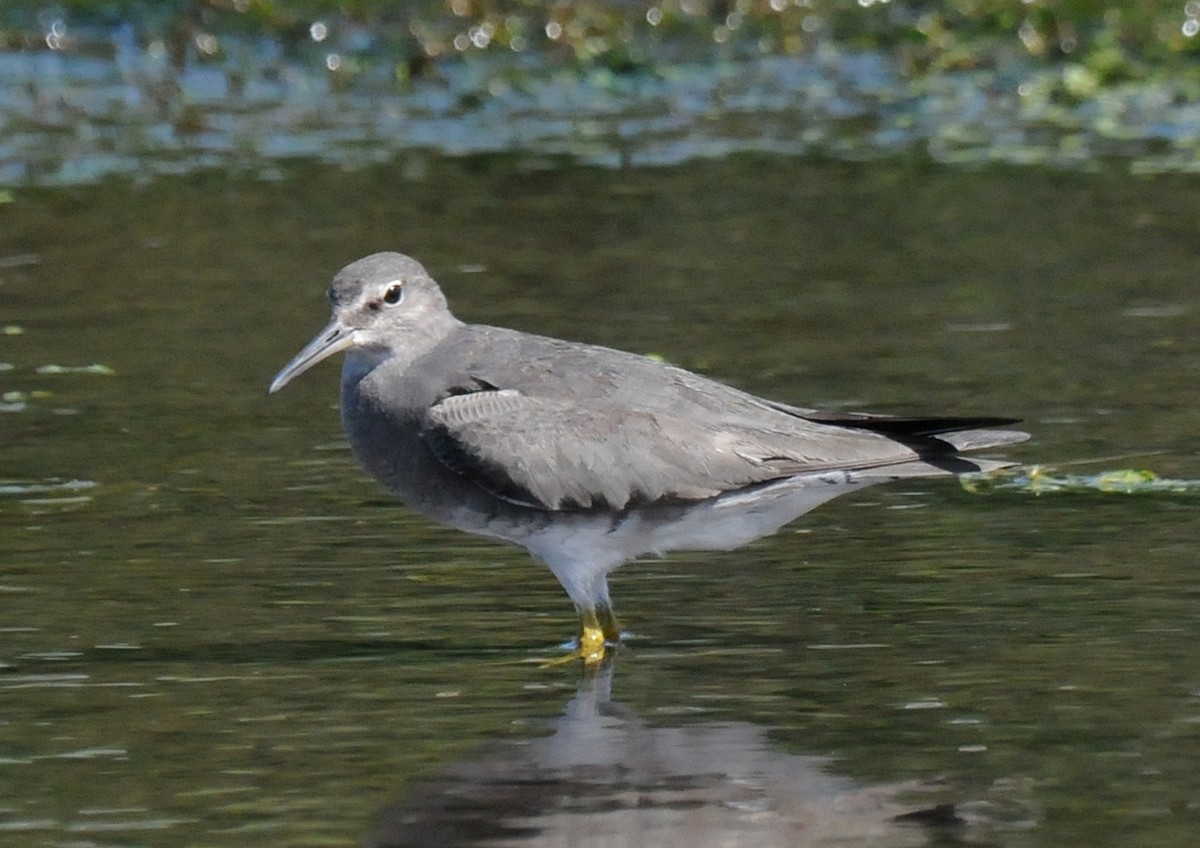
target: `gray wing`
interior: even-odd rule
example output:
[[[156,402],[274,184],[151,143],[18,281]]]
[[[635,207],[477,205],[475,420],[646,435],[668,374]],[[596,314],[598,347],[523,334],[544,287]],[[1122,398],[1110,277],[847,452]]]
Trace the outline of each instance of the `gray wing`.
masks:
[[[976,429],[1007,423],[1008,419],[950,418],[895,418],[858,413],[829,413],[772,402],[684,370],[629,353],[476,325],[467,325],[427,357],[419,397],[409,408],[419,410],[421,439],[438,461],[486,490],[511,501],[544,509],[622,508],[664,501],[691,501],[793,475],[827,471],[885,469],[879,476],[908,476],[980,470],[955,456],[957,451],[1020,441],[1025,433]]]
[[[421,435],[435,458],[495,494],[512,501],[547,509],[623,507],[663,501],[696,500],[794,474],[844,468],[863,468],[908,461],[918,456],[914,450],[887,437],[778,416],[779,429],[762,422],[708,422],[645,409],[606,406],[602,409],[574,399],[535,397],[514,389],[495,389],[452,395],[429,407]]]

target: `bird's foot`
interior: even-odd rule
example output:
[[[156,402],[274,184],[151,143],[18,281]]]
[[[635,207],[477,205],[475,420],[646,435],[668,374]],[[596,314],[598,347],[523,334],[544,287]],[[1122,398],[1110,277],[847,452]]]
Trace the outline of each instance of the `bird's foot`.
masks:
[[[589,626],[585,624],[582,628],[578,643],[577,651],[586,666],[599,664],[604,660],[609,644],[604,632],[599,626]]]
[[[621,639],[621,634],[615,618],[608,608],[580,612],[580,635],[568,645],[569,652],[565,655],[542,663],[542,667],[552,667],[581,660],[586,670],[597,670],[612,654]]]
[[[586,671],[600,668],[611,655],[617,643],[607,641],[602,630],[595,628],[583,628],[579,637],[563,645],[568,652],[564,655],[540,662],[541,668],[551,668],[576,662],[581,660]]]

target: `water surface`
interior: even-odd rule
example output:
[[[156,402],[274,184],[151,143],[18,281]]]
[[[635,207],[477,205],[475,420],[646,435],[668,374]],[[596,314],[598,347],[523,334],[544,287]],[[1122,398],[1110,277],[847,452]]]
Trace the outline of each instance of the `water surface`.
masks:
[[[73,188],[22,190],[0,208],[0,791],[0,845],[389,845],[396,810],[425,809],[473,786],[463,775],[514,758],[536,779],[542,759],[503,752],[557,732],[580,683],[574,667],[537,668],[574,627],[568,602],[549,574],[523,554],[437,528],[394,504],[358,470],[338,431],[335,366],[322,366],[268,400],[269,377],[327,320],[324,285],[341,264],[377,249],[402,249],[427,263],[461,317],[651,353],[785,401],[850,409],[1014,414],[1036,437],[1012,457],[1074,473],[1141,467],[1181,481],[1200,478],[1195,411],[1200,404],[1195,185],[1189,178],[944,170],[922,163],[861,165],[753,155],[663,169],[606,170],[544,156],[410,156],[356,171],[299,161],[268,182],[220,172]],[[1200,820],[1200,674],[1194,495],[970,493],[937,481],[877,488],[820,508],[777,536],[732,554],[685,554],[628,566],[613,580],[617,608],[634,637],[616,659],[610,684],[625,727],[647,727],[656,745],[687,737],[719,778],[748,761],[762,774],[819,775],[752,799],[779,819],[821,798],[876,792],[881,818],[952,803],[957,825],[902,825],[914,844],[1191,846]],[[552,829],[525,806],[505,836],[527,845]],[[530,806],[555,804],[554,781]]]

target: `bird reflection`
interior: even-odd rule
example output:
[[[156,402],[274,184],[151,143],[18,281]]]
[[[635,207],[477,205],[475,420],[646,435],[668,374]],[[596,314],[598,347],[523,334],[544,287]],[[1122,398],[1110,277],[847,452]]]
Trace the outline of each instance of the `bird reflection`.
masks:
[[[543,737],[501,744],[477,758],[452,765],[440,778],[417,785],[399,804],[381,810],[367,845],[373,848],[483,846],[506,848],[648,846],[800,848],[828,845],[885,846],[953,845],[962,823],[949,804],[922,809],[898,800],[930,787],[916,781],[867,788],[830,771],[830,758],[787,754],[772,749],[764,729],[747,723],[726,722],[673,727],[650,726],[627,708],[611,700],[612,663],[584,679],[561,717],[550,722],[550,733]]]

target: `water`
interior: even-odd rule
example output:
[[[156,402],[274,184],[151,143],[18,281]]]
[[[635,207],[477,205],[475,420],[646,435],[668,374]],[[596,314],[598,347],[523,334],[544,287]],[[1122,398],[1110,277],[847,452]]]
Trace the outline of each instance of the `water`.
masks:
[[[858,164],[745,155],[660,169],[610,170],[539,156],[444,157],[416,153],[357,170],[296,161],[265,182],[226,172],[16,192],[0,219],[0,845],[421,845],[412,821],[476,820],[514,845],[577,843],[592,826],[639,840],[671,845],[759,823],[742,844],[822,844],[840,836],[856,844],[1193,845],[1200,818],[1200,677],[1195,494],[967,492],[951,481],[893,485],[834,502],[740,553],[679,555],[627,566],[612,582],[618,611],[633,637],[612,668],[612,701],[573,667],[538,668],[575,626],[567,600],[548,573],[521,553],[431,526],[393,503],[359,471],[339,435],[335,366],[322,366],[268,400],[269,378],[328,318],[322,289],[341,264],[377,249],[403,249],[429,265],[461,317],[651,353],[784,401],[855,409],[1015,414],[1036,437],[1009,455],[1068,475],[1137,468],[1182,481],[1200,478],[1194,411],[1200,404],[1195,185],[1187,178],[1008,170],[948,171],[917,162]],[[595,753],[539,740],[579,736],[647,755],[620,778]],[[894,824],[893,815],[952,803],[959,824]],[[849,819],[814,824],[833,797]],[[470,844],[471,831],[444,833],[435,844]]]
[[[365,167],[424,149],[457,156],[522,151],[608,165],[663,165],[748,151],[870,160],[918,153],[942,164],[1016,163],[1095,171],[1108,161],[1145,174],[1200,171],[1196,86],[1185,71],[1145,67],[1109,45],[1130,78],[1104,80],[1065,20],[1060,34],[1071,41],[1062,62],[1043,62],[999,46],[1004,39],[969,39],[954,50],[958,58],[913,74],[929,32],[891,35],[911,47],[887,53],[860,49],[874,39],[853,36],[869,11],[830,27],[815,13],[785,55],[766,55],[772,38],[741,37],[721,47],[676,28],[613,23],[633,10],[576,9],[595,58],[572,62],[568,45],[541,43],[537,50],[474,49],[429,43],[428,36],[467,27],[466,14],[501,19],[481,7],[460,15],[437,3],[409,4],[365,25],[353,11],[304,24],[300,10],[264,9],[261,15],[228,14],[231,8],[138,7],[101,15],[56,7],[8,16],[9,36],[0,42],[0,186],[93,184],[115,174],[137,179],[210,167],[234,167],[265,178],[279,178],[279,162],[309,158],[349,167]],[[607,38],[634,38],[617,54],[644,56],[624,69],[594,54]],[[542,18],[533,7],[504,16],[505,24]],[[898,21],[928,16],[893,7]],[[1132,28],[1119,37],[1130,46],[1139,39]]]

